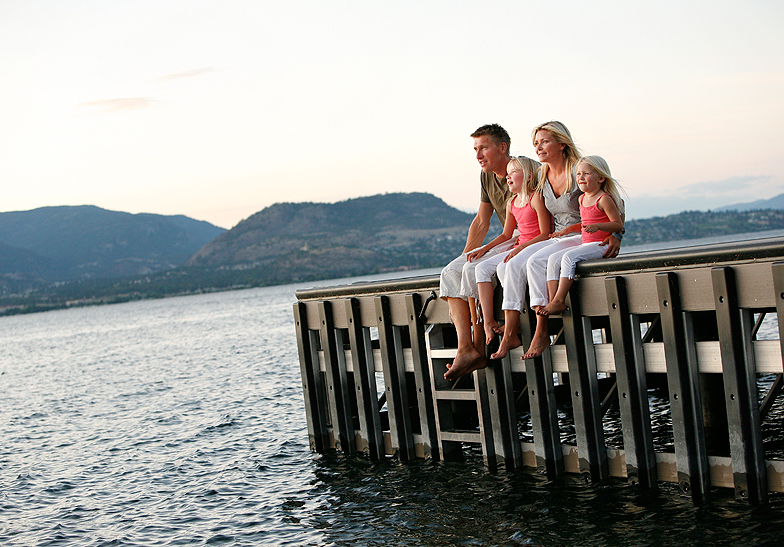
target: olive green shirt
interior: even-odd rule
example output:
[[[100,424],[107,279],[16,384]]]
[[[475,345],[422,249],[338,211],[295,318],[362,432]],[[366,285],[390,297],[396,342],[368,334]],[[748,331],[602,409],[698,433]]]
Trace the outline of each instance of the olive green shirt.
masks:
[[[494,209],[497,216],[503,228],[505,223],[507,203],[514,194],[510,191],[505,177],[499,179],[493,172],[487,173],[481,172],[480,176],[481,188],[481,194],[480,198],[481,202],[490,203]]]

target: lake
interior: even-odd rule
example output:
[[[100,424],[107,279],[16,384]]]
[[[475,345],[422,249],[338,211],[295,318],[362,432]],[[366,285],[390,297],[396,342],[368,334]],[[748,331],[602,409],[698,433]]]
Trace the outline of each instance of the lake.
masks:
[[[349,282],[354,279],[189,296],[0,318],[0,379],[2,438],[0,449],[0,544],[5,546],[238,545],[289,546],[581,545],[585,546],[740,545],[784,545],[784,498],[775,495],[768,506],[755,508],[736,501],[729,490],[718,491],[709,504],[698,508],[673,485],[662,485],[660,493],[644,494],[619,481],[588,485],[575,475],[550,480],[533,470],[489,475],[478,451],[469,451],[466,463],[399,462],[314,454],[309,449],[292,311],[296,288]]]

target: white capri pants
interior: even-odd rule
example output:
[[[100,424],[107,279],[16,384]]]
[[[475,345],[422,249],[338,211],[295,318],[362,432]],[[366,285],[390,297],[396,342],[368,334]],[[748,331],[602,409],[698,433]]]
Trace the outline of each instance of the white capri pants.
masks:
[[[483,262],[501,253],[511,251],[517,238],[513,238],[490,249],[485,255],[471,262],[466,259],[468,253],[464,253],[453,260],[442,269],[440,276],[440,286],[439,290],[440,298],[444,299],[453,297],[465,299],[472,298],[478,298],[476,283],[476,267]]]
[[[602,245],[601,242],[589,242],[580,244],[576,247],[563,250],[552,254],[548,259],[547,272],[547,281],[556,281],[560,278],[565,278],[574,279],[576,266],[579,262],[594,259],[602,258],[607,248],[607,245]]]
[[[548,260],[551,255],[557,252],[575,247],[582,243],[582,238],[580,232],[573,235],[548,240],[548,245],[540,249],[531,256],[527,262],[527,273],[529,289],[529,303],[531,307],[538,306],[543,306],[549,304],[549,293],[547,288]]]
[[[503,293],[502,310],[507,310],[522,311],[525,294],[527,276],[526,273],[526,264],[529,258],[537,251],[548,245],[552,240],[544,240],[528,246],[521,251],[507,262],[499,262],[496,269],[497,276],[503,288]]]

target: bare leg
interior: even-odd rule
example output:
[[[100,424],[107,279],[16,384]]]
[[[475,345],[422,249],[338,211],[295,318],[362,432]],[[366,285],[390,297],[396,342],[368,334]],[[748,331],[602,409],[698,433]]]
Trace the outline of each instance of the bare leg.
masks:
[[[550,303],[552,303],[557,296],[559,288],[559,281],[549,281],[548,279],[547,283],[549,295]],[[551,307],[549,304],[545,306],[540,306],[536,311],[537,314],[546,316],[558,312],[553,312]]]
[[[491,355],[491,359],[500,359],[506,356],[510,350],[519,347],[521,343],[519,336],[519,320],[520,312],[515,310],[504,310],[505,320],[503,337],[496,352]]]
[[[560,313],[566,309],[565,299],[570,289],[573,284],[573,280],[568,278],[561,278],[559,282],[557,292],[551,300],[551,302],[540,311],[540,315],[548,315]]]
[[[497,334],[501,334],[503,331],[495,319],[493,312],[493,298],[494,294],[493,287],[491,282],[479,282],[477,284],[481,311],[485,336],[485,343],[490,344]]]
[[[477,312],[477,303],[476,299],[469,297],[468,301],[470,313],[470,317],[472,328],[472,336],[473,344],[477,351],[482,355],[484,355],[485,349],[485,345],[483,333],[483,330],[480,325],[480,321]]]
[[[537,317],[536,329],[528,351],[524,354],[523,359],[532,359],[540,356],[550,345],[550,340],[548,330],[547,319],[548,318],[537,313],[536,319]]]
[[[457,333],[458,343],[457,353],[453,362],[447,365],[447,371],[444,376],[447,380],[456,379],[477,369],[487,367],[487,362],[483,354],[475,347],[471,332],[472,318],[472,312],[468,302],[456,297],[447,299],[450,310],[451,317]]]

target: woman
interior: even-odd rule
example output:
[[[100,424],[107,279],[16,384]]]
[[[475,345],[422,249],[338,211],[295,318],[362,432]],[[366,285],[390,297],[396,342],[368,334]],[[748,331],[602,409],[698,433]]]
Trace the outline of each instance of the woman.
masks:
[[[581,224],[578,200],[581,192],[575,181],[575,170],[581,155],[568,130],[561,122],[551,121],[536,127],[532,132],[532,140],[541,165],[539,185],[546,207],[554,218],[554,231],[548,244],[538,250],[528,260],[526,266],[530,305],[537,313],[536,329],[530,345],[523,358],[528,359],[539,357],[550,344],[547,322],[547,317],[539,314],[540,310],[550,302],[547,281],[547,264],[549,256],[553,253],[582,244],[580,232]],[[620,248],[620,239],[610,235],[605,242],[609,245],[604,257],[616,257]]]

